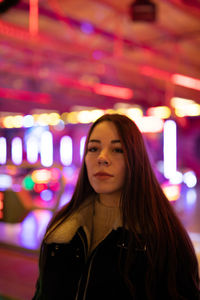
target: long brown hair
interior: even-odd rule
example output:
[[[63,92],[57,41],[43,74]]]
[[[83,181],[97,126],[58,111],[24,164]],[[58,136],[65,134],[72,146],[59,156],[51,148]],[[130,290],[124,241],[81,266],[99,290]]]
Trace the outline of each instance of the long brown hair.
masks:
[[[131,233],[131,237],[140,243],[142,238],[146,245],[147,261],[148,268],[146,278],[146,290],[149,299],[156,299],[156,285],[163,276],[164,273],[170,299],[185,299],[180,297],[177,288],[177,275],[180,265],[184,265],[182,271],[188,274],[192,285],[198,289],[199,282],[198,265],[193,246],[189,237],[186,231],[176,215],[171,205],[163,192],[159,183],[155,175],[150,162],[142,135],[134,122],[125,116],[117,114],[106,114],[99,118],[91,127],[87,136],[82,164],[76,186],[70,203],[65,206],[55,215],[47,229],[49,232],[57,226],[83,203],[88,196],[95,193],[90,184],[88,178],[85,163],[85,156],[87,152],[87,144],[94,127],[101,122],[108,121],[113,122],[116,127],[121,140],[125,158],[127,171],[123,191],[121,197],[121,209],[123,221]],[[126,265],[125,275],[127,283],[132,291],[134,290],[127,274],[131,261],[131,255],[133,251],[131,247],[132,243],[130,241]]]

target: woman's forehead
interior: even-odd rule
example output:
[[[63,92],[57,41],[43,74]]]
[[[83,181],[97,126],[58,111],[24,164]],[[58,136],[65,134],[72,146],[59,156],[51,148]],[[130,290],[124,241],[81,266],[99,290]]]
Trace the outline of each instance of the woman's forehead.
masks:
[[[96,125],[91,133],[89,140],[89,141],[95,139],[105,139],[116,140],[120,140],[120,136],[119,135],[116,127],[114,123],[109,121],[105,121]]]

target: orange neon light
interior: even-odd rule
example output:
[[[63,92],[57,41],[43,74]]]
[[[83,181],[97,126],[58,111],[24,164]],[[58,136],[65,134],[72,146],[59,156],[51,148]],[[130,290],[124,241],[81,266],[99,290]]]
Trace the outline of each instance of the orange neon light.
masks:
[[[182,86],[193,89],[198,90],[200,91],[200,80],[198,79],[179,74],[173,74],[171,77],[171,79],[174,84]]]
[[[30,34],[35,36],[36,35],[38,34],[38,0],[30,0],[29,5],[30,5],[29,8],[29,30]]]
[[[122,87],[109,85],[105,84],[100,84],[98,83],[93,86],[93,91],[97,94],[113,97],[118,98],[125,99],[127,100],[132,98],[133,96],[133,92],[131,89]]]

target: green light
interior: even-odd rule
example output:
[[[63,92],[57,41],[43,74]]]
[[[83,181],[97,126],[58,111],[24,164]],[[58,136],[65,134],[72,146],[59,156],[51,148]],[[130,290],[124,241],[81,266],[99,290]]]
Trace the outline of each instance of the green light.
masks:
[[[26,190],[32,190],[34,186],[35,183],[33,181],[30,175],[29,175],[25,177],[23,181],[23,185]]]

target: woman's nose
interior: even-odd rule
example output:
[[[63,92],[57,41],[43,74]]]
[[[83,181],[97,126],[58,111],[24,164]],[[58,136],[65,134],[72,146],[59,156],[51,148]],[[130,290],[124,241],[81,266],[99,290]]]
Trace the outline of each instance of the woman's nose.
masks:
[[[105,152],[102,151],[98,157],[98,164],[101,165],[109,165],[110,164],[110,160],[108,156]]]

